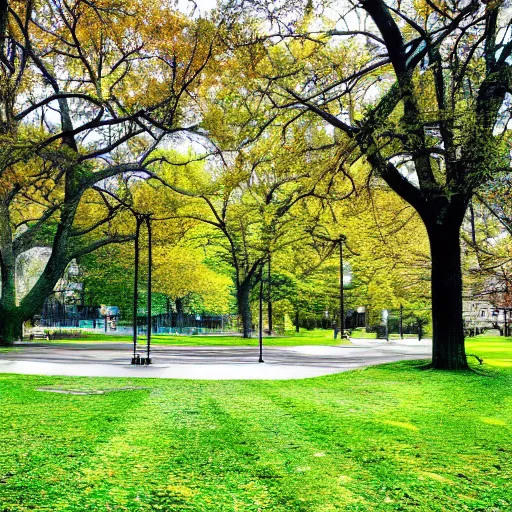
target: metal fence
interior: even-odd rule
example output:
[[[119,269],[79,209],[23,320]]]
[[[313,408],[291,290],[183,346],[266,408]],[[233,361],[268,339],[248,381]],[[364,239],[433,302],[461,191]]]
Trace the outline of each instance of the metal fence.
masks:
[[[44,305],[41,316],[35,318],[36,322],[43,327],[83,327],[98,328],[102,326],[104,321],[99,312],[99,306],[87,306],[69,305],[63,304],[57,301],[46,301]]]
[[[105,329],[105,318],[101,315],[99,306],[66,305],[56,301],[46,301],[41,315],[35,318],[37,325],[48,328],[60,328],[101,329],[110,332],[114,330],[118,332],[131,331],[133,325],[120,324],[117,317],[110,316]],[[233,315],[204,315],[171,312],[152,316],[152,332],[165,334],[170,333],[192,334],[207,333],[232,332],[237,331],[238,327],[237,317]],[[140,315],[137,320],[137,327],[140,332],[147,331],[147,319],[146,315]],[[112,323],[112,318],[115,318],[115,330]]]
[[[170,312],[152,316],[152,332],[159,334],[167,334],[171,333],[188,334],[231,332],[238,330],[237,316],[231,315],[201,315]],[[142,332],[147,331],[147,316],[140,316],[137,320],[138,329]]]

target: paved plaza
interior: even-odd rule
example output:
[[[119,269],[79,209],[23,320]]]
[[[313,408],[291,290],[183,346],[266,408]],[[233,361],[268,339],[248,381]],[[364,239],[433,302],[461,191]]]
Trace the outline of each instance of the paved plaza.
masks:
[[[383,340],[353,340],[352,344],[335,346],[264,347],[264,363],[258,363],[259,347],[195,346],[171,346],[155,345],[151,352],[153,364],[149,366],[131,366],[132,346],[128,343],[80,343],[66,344],[22,343],[15,346],[14,350],[0,354],[0,373],[11,373],[37,375],[113,377],[133,377],[178,379],[225,380],[240,379],[263,380],[298,379],[332,374],[363,367],[402,360],[429,359],[431,355],[431,340],[410,340],[387,342]]]

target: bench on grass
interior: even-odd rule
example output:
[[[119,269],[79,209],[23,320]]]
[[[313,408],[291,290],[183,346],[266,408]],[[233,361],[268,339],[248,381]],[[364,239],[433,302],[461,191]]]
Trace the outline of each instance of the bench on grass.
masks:
[[[45,329],[34,329],[30,332],[29,336],[29,340],[48,340],[50,339],[48,334],[43,330]]]

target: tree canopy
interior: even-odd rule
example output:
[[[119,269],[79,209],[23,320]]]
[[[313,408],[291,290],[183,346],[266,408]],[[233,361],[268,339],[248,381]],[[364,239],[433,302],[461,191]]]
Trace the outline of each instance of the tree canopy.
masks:
[[[108,272],[128,278],[137,215],[150,215],[155,229],[155,290],[177,302],[194,295],[206,311],[228,312],[232,292],[246,337],[252,328],[251,296],[269,264],[271,292],[281,313],[334,304],[332,288],[336,283],[336,247],[345,238],[351,303],[379,308],[422,308],[431,301],[433,329],[433,367],[452,369],[466,368],[462,314],[463,277],[475,289],[501,279],[509,291],[511,217],[506,201],[510,191],[512,64],[512,16],[508,2],[363,0],[359,3],[235,1],[223,3],[207,14],[184,11],[170,2],[99,0],[0,2],[0,341],[6,344],[19,335],[21,322],[35,316],[72,260],[82,261],[90,279],[101,275],[101,255],[110,254],[115,261]],[[49,256],[21,296],[16,291],[16,271],[34,248],[43,248]]]

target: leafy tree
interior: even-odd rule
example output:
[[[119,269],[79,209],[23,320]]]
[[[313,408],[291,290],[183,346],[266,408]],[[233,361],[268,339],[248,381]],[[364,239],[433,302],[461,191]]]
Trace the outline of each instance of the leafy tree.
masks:
[[[229,313],[230,303],[230,286],[231,280],[227,276],[217,273],[204,264],[198,252],[189,248],[162,246],[155,249],[154,254],[155,269],[153,274],[154,282],[154,290],[162,293],[174,301],[177,313],[183,313],[183,304],[186,299],[194,296],[200,299],[198,306],[204,312],[220,314]]]
[[[489,187],[485,187],[479,192],[470,205],[470,216],[463,225],[462,233],[464,244],[464,262],[466,294],[468,298],[486,300],[497,306],[510,306],[512,302],[512,217],[507,198],[510,192],[507,177]]]
[[[335,254],[336,244],[311,236],[304,237],[295,243],[288,246],[275,255],[273,262],[273,282],[272,286],[273,298],[277,303],[286,301],[288,308],[283,308],[293,318],[297,333],[303,317],[324,315],[325,310],[333,312],[338,310],[339,278],[339,265],[336,258],[332,259],[333,254]]]
[[[265,109],[268,117],[292,124],[314,114],[334,128],[340,159],[348,171],[351,164],[361,158],[368,163],[373,173],[416,210],[424,223],[430,243],[433,326],[433,367],[451,369],[466,368],[462,314],[462,278],[460,252],[460,229],[469,202],[475,191],[497,172],[509,170],[509,151],[501,145],[507,127],[502,115],[508,108],[507,95],[512,89],[510,57],[512,53],[511,22],[506,2],[397,2],[381,0],[365,0],[359,4],[341,4],[329,7],[337,14],[337,20],[326,27],[315,14],[312,4],[287,3],[269,13],[264,2],[252,2],[243,14],[248,20],[239,39],[241,49],[251,40],[254,44],[253,55],[257,55],[250,66],[253,84],[247,88],[260,91],[261,107],[254,119],[258,120]],[[265,30],[251,21],[266,18]]]
[[[238,310],[242,320],[244,337],[250,336],[252,324],[250,301],[252,288],[259,282],[263,267],[269,259],[289,245],[308,238],[317,222],[316,212],[308,210],[304,202],[306,198],[315,196],[324,197],[332,193],[333,186],[332,177],[325,181],[325,155],[319,151],[317,158],[309,157],[307,171],[303,168],[307,154],[303,149],[292,151],[290,146],[282,146],[278,135],[273,133],[266,139],[262,139],[256,144],[244,146],[235,143],[235,156],[225,160],[223,165],[210,162],[211,170],[202,163],[188,164],[185,170],[175,165],[170,165],[165,153],[160,156],[160,169],[153,172],[162,178],[159,188],[163,196],[159,202],[167,207],[170,218],[198,220],[211,228],[206,238],[219,249],[219,253],[234,270],[233,281],[236,292]],[[340,196],[345,197],[351,193],[351,185],[340,179],[343,185],[338,185]],[[296,135],[297,141],[312,128],[306,126]],[[214,132],[209,134],[214,141],[217,137]],[[177,160],[171,156],[170,161]]]
[[[109,199],[104,190],[131,173],[150,175],[147,166],[153,150],[171,134],[195,132],[197,127],[190,96],[208,70],[209,61],[219,49],[219,24],[200,18],[190,20],[168,5],[158,5],[151,1],[103,2],[80,0],[70,3],[54,0],[36,2],[0,2],[0,9],[0,232],[0,262],[2,289],[0,300],[0,344],[9,343],[20,335],[22,322],[40,311],[45,298],[50,294],[69,262],[108,244],[124,242],[133,238],[128,215],[125,226],[111,224],[115,216],[126,213],[124,206]],[[15,287],[16,259],[25,252],[37,246],[51,246],[51,255],[36,283],[21,300],[17,298]]]
[[[413,208],[386,187],[373,187],[370,192],[361,193],[357,199],[349,204],[338,205],[337,222],[344,228],[353,253],[350,258],[356,304],[369,306],[373,309],[386,309],[404,307],[413,308],[416,301],[429,302],[428,277],[429,258],[428,243],[421,220]]]
[[[185,302],[193,302],[196,312],[219,314],[227,314],[230,310],[230,278],[213,271],[203,262],[198,250],[188,247],[158,244],[157,238],[157,245],[153,249],[152,308],[154,312],[170,309],[170,303],[166,303],[166,298],[173,302],[178,313],[183,313]],[[120,244],[103,247],[79,259],[86,296],[88,304],[108,304],[120,306],[123,317],[131,319],[133,299],[133,247],[129,244]],[[143,263],[140,268],[140,281],[145,283],[147,268]],[[146,262],[147,249],[142,239],[141,261]],[[141,292],[139,307],[144,308],[147,300],[145,294]]]
[[[320,209],[317,226],[310,239],[288,247],[279,256],[275,263],[276,271],[288,276],[285,286],[289,291],[288,299],[294,304],[294,313],[317,310],[323,314],[326,310],[336,316],[339,309],[339,244],[340,234],[345,236],[344,251],[345,300],[346,309],[358,306],[368,306],[369,310],[397,309],[402,305],[408,309],[424,308],[430,301],[428,290],[428,243],[421,220],[413,208],[385,187],[373,186],[371,191],[366,190],[363,178],[354,182],[357,192],[349,201],[328,202],[323,205],[320,200],[316,207]],[[308,198],[308,208],[314,208],[315,198]],[[361,171],[360,178],[365,176]]]
[[[86,305],[91,306],[97,306],[102,304],[116,306],[120,308],[121,317],[130,319],[133,306],[133,248],[131,244],[112,244],[100,248],[93,252],[83,256],[78,260],[84,289],[83,297]]]

